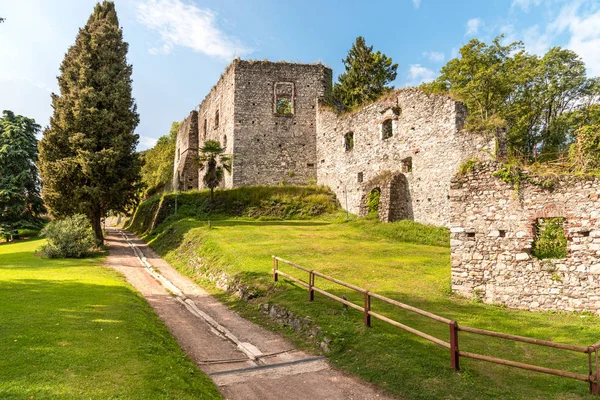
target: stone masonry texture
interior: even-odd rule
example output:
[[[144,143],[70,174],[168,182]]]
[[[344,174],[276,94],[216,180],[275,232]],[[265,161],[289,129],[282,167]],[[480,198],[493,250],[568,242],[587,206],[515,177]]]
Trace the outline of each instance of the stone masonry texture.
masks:
[[[509,307],[536,310],[591,311],[600,314],[600,200],[600,182],[599,178],[569,177],[560,177],[551,189],[544,189],[541,185],[523,179],[517,193],[512,183],[506,183],[492,174],[501,166],[494,162],[485,162],[463,175],[457,175],[452,184],[450,199],[451,213],[451,239],[452,287],[456,292],[469,297],[478,297],[487,303],[503,304]],[[563,259],[549,259],[539,260],[533,257],[531,251],[536,235],[535,225],[539,218],[564,218],[563,226],[567,240],[567,256]],[[535,182],[536,177],[529,177]]]
[[[489,157],[494,148],[494,139],[480,134],[473,134],[461,129],[466,117],[466,110],[462,104],[444,96],[430,96],[416,89],[404,89],[393,93],[389,96],[356,112],[339,117],[331,110],[323,107],[318,114],[317,143],[318,183],[332,188],[343,207],[347,202],[348,211],[361,215],[366,214],[365,198],[372,189],[381,185],[388,186],[394,176],[395,190],[381,187],[380,219],[387,221],[405,218],[432,225],[448,225],[450,208],[448,199],[451,179],[465,160],[472,156]],[[350,132],[354,135],[354,147],[349,151],[344,145],[344,136]],[[383,138],[384,121],[392,121],[391,137]]]
[[[450,221],[449,191],[451,179],[464,161],[470,157],[489,158],[494,150],[495,138],[462,130],[467,113],[463,104],[444,96],[427,95],[416,89],[400,90],[355,112],[339,116],[324,104],[331,92],[332,71],[321,64],[303,64],[280,62],[233,60],[197,110],[191,113],[178,132],[174,178],[174,186],[180,190],[203,189],[203,174],[192,161],[206,140],[218,140],[234,156],[232,174],[226,174],[222,187],[227,188],[253,185],[304,184],[315,183],[328,186],[335,192],[342,206],[352,213],[363,215],[367,213],[366,200],[371,190],[378,188],[382,191],[378,217],[383,221],[392,221],[405,218],[432,225],[448,225]],[[276,106],[279,100],[290,102],[291,113],[278,113]]]

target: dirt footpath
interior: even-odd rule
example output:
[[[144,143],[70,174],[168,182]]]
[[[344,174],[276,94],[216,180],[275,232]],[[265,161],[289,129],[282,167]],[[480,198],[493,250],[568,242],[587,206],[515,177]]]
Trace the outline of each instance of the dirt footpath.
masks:
[[[242,318],[215,299],[189,279],[183,276],[158,256],[138,237],[126,231],[110,228],[106,240],[111,249],[107,261],[108,266],[124,274],[126,278],[147,300],[175,337],[184,351],[191,357],[201,370],[210,376],[226,399],[252,400],[333,399],[388,399],[365,383],[332,369],[324,358],[299,351],[278,335]]]

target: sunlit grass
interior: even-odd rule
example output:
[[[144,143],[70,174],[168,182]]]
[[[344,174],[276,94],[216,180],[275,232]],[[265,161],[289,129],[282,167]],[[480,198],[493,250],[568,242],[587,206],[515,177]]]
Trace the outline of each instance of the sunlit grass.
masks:
[[[144,299],[115,272],[103,266],[104,257],[73,260],[40,259],[32,252],[44,242],[38,239],[0,245],[0,399],[218,399],[220,395],[212,383],[183,353],[167,329],[150,308]]]
[[[317,294],[314,302],[308,302],[307,290],[285,279],[273,285],[271,255],[276,255],[367,289],[457,321],[464,325],[585,346],[600,340],[600,318],[586,314],[534,313],[475,303],[450,294],[450,252],[446,240],[447,231],[407,222],[386,225],[363,220],[346,223],[334,223],[324,220],[282,221],[230,220],[212,221],[210,228],[205,220],[186,219],[162,226],[145,239],[172,264],[201,283],[210,286],[203,276],[204,269],[222,270],[255,288],[260,297],[248,303],[222,293],[220,297],[245,315],[269,323],[258,311],[258,304],[268,302],[282,305],[301,317],[308,316],[323,329],[323,335],[332,339],[329,356],[334,364],[401,397],[411,399],[568,399],[588,398],[587,383],[529,372],[462,358],[462,374],[457,374],[449,368],[449,351],[377,320],[370,329],[363,326],[361,312],[343,310],[341,305]],[[463,333],[460,337],[460,349],[509,359],[587,374],[587,357],[583,354],[554,350]],[[373,310],[448,341],[449,326],[391,307],[374,299]],[[363,296],[317,277],[316,285],[361,304]],[[306,280],[306,273],[281,264],[282,270]],[[315,343],[290,330],[284,330],[293,339],[305,343]]]

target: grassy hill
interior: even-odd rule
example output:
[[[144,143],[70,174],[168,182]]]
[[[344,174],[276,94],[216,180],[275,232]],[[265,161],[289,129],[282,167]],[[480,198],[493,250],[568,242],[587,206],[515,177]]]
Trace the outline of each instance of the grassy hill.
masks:
[[[216,220],[234,217],[241,217],[265,219],[304,219],[336,214],[340,209],[335,196],[328,188],[316,186],[303,187],[291,186],[278,187],[262,186],[244,187],[225,191],[221,190],[216,191],[214,201],[210,202],[210,193],[206,191],[191,191],[187,192],[159,194],[151,197],[140,204],[130,222],[129,228],[139,234],[148,232],[162,223],[168,218],[177,219],[188,217],[204,220]]]
[[[333,364],[383,388],[400,397],[410,399],[588,399],[588,386],[584,383],[461,358],[462,373],[458,374],[449,369],[449,351],[375,319],[372,329],[363,327],[361,314],[317,294],[314,302],[308,302],[307,290],[283,278],[276,284],[272,283],[271,255],[276,255],[367,289],[474,327],[586,346],[600,339],[600,318],[588,314],[534,313],[481,304],[451,295],[450,289],[450,258],[448,230],[407,221],[385,224],[366,219],[346,221],[335,217],[335,212],[301,220],[261,220],[257,218],[240,218],[238,213],[228,219],[225,212],[209,223],[191,209],[179,219],[171,216],[144,238],[175,267],[212,291],[225,302],[246,316],[282,332],[301,345],[320,351],[318,343],[325,338],[330,339],[328,356]],[[460,349],[586,374],[588,361],[584,355],[462,334]],[[303,318],[307,318],[322,329],[314,339],[289,327],[280,328],[260,311],[264,304],[276,304]],[[448,340],[448,326],[373,301],[374,310],[444,340]],[[223,273],[246,287],[251,299],[244,301],[233,295],[217,290],[207,278]],[[344,288],[317,278],[317,286],[361,304],[362,297]],[[306,273],[283,266],[283,271],[306,280]],[[271,200],[279,188],[271,188]],[[229,191],[221,191],[219,196],[226,197]],[[255,204],[263,202],[257,194]]]

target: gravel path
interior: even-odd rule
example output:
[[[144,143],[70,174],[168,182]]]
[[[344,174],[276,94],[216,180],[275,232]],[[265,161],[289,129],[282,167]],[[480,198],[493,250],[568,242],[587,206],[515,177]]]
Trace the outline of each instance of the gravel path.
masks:
[[[329,399],[336,400],[357,399],[388,399],[367,384],[331,368],[326,359],[297,350],[280,336],[244,319],[211,296],[189,279],[182,275],[157,255],[138,237],[124,230],[109,228],[106,241],[110,248],[107,265],[123,274],[126,278],[144,297],[168,327],[183,349],[194,361],[202,371],[210,376],[226,399],[238,400],[258,400]]]

